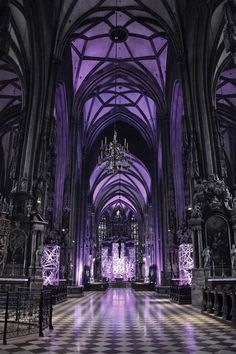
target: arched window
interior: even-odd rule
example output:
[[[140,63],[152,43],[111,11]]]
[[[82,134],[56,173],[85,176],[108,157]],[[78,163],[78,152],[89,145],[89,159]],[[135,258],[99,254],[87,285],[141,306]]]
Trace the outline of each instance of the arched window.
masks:
[[[101,241],[105,239],[107,235],[107,223],[106,216],[103,216],[100,221],[98,227],[98,233],[99,241]]]
[[[131,230],[130,238],[136,241],[135,243],[137,244],[138,242],[139,231],[138,228],[138,223],[133,214],[132,213],[130,224],[130,232]]]

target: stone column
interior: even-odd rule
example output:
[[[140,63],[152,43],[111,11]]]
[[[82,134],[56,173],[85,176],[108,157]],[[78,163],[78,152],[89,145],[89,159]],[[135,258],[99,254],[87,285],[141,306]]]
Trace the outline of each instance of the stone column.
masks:
[[[40,215],[36,214],[35,214],[32,221],[31,222],[32,238],[31,245],[31,253],[30,276],[30,287],[33,288],[41,288],[43,284],[42,273],[42,265],[41,261],[43,253],[43,239],[47,223]]]
[[[36,247],[37,231],[35,230],[33,230],[31,234],[31,254],[29,270],[29,276],[31,279],[34,275],[35,259]]]
[[[202,268],[202,247],[203,249],[202,242],[202,221],[204,221],[200,218],[191,218],[189,221],[189,225],[190,225],[193,232],[192,235],[193,250],[194,258],[194,268]],[[196,248],[196,244],[197,242],[197,246]]]
[[[202,265],[203,267],[202,260],[202,224],[203,220],[199,217],[197,218],[192,218],[188,221],[191,226],[192,231],[193,229],[192,241],[193,245],[194,261],[194,268],[192,271],[192,305],[201,308],[202,302],[202,291],[206,284],[204,268],[203,270]],[[197,242],[197,246],[196,248],[196,244]]]
[[[231,220],[233,232],[233,242],[236,246],[236,212],[234,209],[231,214]],[[236,279],[236,272],[235,265],[233,270],[232,268],[232,277],[235,277]]]
[[[236,246],[236,213],[234,212],[232,212],[231,216],[231,220],[233,232],[234,243]]]

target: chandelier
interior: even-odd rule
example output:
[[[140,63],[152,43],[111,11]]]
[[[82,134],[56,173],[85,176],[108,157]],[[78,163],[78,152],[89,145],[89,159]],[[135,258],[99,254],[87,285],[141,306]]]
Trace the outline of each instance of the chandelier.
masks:
[[[125,137],[124,141],[124,145],[121,145],[117,140],[117,133],[116,129],[114,129],[113,140],[109,143],[107,143],[107,137],[105,137],[104,143],[102,139],[100,150],[101,152],[98,158],[98,164],[100,165],[104,163],[105,163],[105,168],[110,172],[114,174],[121,171],[129,169],[131,164],[131,160],[129,156],[127,156],[128,150],[128,143]]]
[[[105,163],[105,167],[109,173],[110,172],[114,174],[123,170],[129,169],[131,164],[131,160],[128,154],[128,142],[124,138],[124,145],[122,145],[117,141],[117,137],[116,122],[114,122],[114,129],[113,140],[109,143],[107,143],[107,139],[105,136],[105,141],[101,140],[100,154],[98,158],[98,165]],[[123,41],[123,37],[125,37],[124,31],[122,31],[120,26],[118,26],[118,22],[117,15],[118,11],[117,0],[116,1],[116,9],[115,13],[116,23],[115,28],[111,31],[110,35],[111,39],[115,44],[115,57],[116,69],[115,74],[116,72],[115,83],[115,92],[114,96],[115,100],[115,112],[117,112],[117,85],[118,63],[118,55],[117,46],[119,42]]]

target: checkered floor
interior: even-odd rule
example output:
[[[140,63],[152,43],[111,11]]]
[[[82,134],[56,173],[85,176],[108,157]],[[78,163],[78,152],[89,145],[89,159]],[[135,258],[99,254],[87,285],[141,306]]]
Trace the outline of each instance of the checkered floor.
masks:
[[[96,292],[86,293],[83,298],[69,300],[65,303],[54,307],[54,330],[46,332],[43,338],[32,336],[8,340],[8,344],[0,347],[0,354],[16,353],[20,354],[53,353],[64,354],[81,353],[85,354],[100,353],[110,354],[127,353],[139,354],[144,353],[202,353],[217,353],[221,354],[236,353],[236,330],[229,326],[214,319],[203,315],[192,309],[190,305],[180,306],[163,299],[157,299],[153,292],[134,292],[130,289],[110,289],[106,293]]]

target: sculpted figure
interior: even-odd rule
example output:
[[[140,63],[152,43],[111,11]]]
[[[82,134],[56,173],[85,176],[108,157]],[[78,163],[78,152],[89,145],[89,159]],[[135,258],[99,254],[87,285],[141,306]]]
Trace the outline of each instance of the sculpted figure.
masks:
[[[209,246],[208,246],[202,251],[202,255],[204,262],[204,268],[209,267],[210,265],[211,256],[211,252]]]
[[[43,250],[42,246],[39,246],[37,250],[36,250],[35,265],[36,267],[40,267],[41,265],[41,260],[43,252]]]
[[[236,265],[236,249],[234,244],[233,244],[230,252],[231,260],[232,269],[234,269]]]

